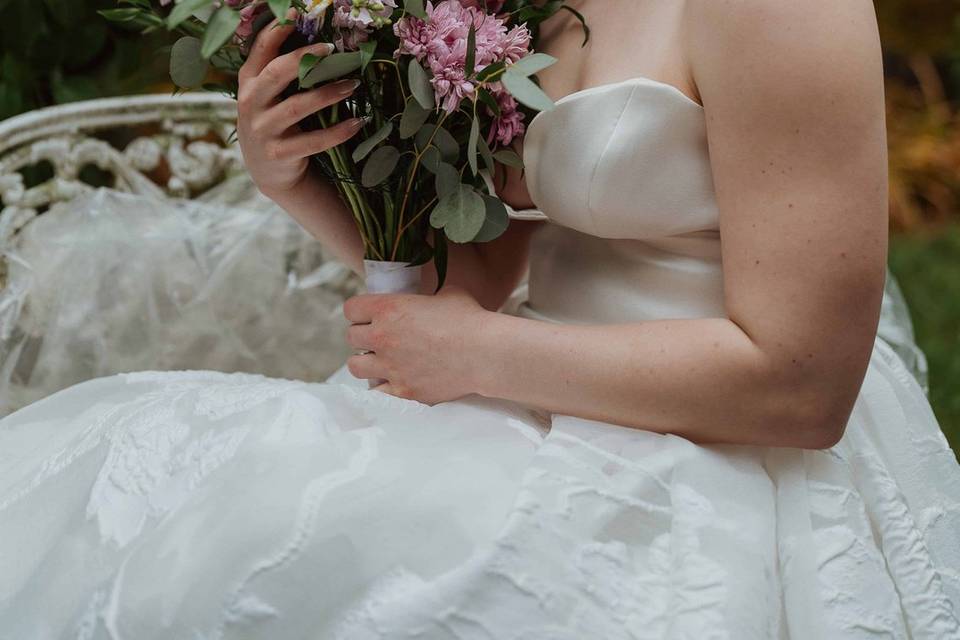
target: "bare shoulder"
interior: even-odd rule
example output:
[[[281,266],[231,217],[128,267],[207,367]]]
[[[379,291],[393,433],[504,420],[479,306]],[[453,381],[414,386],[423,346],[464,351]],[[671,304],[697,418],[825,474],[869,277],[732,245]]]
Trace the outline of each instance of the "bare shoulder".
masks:
[[[774,95],[786,96],[834,93],[839,100],[848,95],[853,99],[882,94],[882,63],[877,23],[873,3],[869,0],[809,0],[802,2],[787,0],[686,0],[685,15],[686,47],[692,72],[702,92],[717,91],[727,87],[734,91],[747,81],[760,96],[769,87]]]
[[[773,37],[795,38],[808,47],[857,38],[873,41],[877,40],[876,9],[870,0],[808,0],[801,3],[788,0],[685,0],[685,19],[690,29],[695,30],[698,37],[740,38],[751,38],[777,40]]]

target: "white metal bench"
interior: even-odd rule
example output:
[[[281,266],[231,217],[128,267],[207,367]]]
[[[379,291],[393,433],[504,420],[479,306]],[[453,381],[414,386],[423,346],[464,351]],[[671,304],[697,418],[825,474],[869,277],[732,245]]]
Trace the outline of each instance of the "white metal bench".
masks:
[[[336,304],[359,289],[360,283],[344,266],[325,260],[321,248],[255,189],[244,170],[238,147],[233,142],[237,106],[232,99],[211,94],[185,94],[177,96],[155,95],[96,100],[43,109],[0,122],[0,415],[78,381],[128,370],[200,368],[248,371],[283,377],[323,379],[349,355],[338,327]],[[140,301],[138,287],[116,293],[124,297],[101,308],[90,302],[90,297],[103,298],[108,282],[86,294],[67,290],[75,281],[74,267],[93,270],[89,277],[104,280],[111,256],[76,253],[72,261],[62,227],[94,233],[72,206],[91,208],[91,201],[115,211],[119,202],[130,204],[132,220],[141,223],[168,207],[171,216],[191,226],[183,235],[190,247],[185,250],[174,221],[157,219],[158,233],[169,235],[176,257],[181,290],[160,293],[161,300]],[[142,280],[142,288],[156,287],[170,266],[145,243],[144,258],[156,261],[154,265],[137,264],[124,275]],[[265,278],[250,278],[254,270],[236,257],[223,258],[225,242],[234,254],[248,250],[268,261]],[[190,336],[187,314],[208,313],[207,322],[221,325],[222,336],[201,327],[202,336]],[[117,231],[117,261],[135,254],[118,221],[102,228]],[[123,341],[123,326],[145,326],[142,346]],[[104,193],[84,180],[89,168],[115,192]],[[218,291],[203,278],[218,276],[227,279],[231,292]],[[89,315],[90,326],[74,327],[68,310]],[[64,270],[52,273],[46,268],[59,257],[68,261]],[[270,332],[296,333],[303,322],[303,334],[269,337]],[[164,321],[149,317],[160,303]],[[110,254],[112,240],[106,239],[99,253]],[[195,221],[207,214],[219,221],[208,224]],[[212,310],[196,310],[200,303],[212,305]],[[94,216],[89,223],[108,224]],[[173,345],[194,339],[195,345]],[[323,317],[298,317],[310,312]],[[211,256],[193,255],[209,249]],[[261,317],[254,309],[263,304]]]

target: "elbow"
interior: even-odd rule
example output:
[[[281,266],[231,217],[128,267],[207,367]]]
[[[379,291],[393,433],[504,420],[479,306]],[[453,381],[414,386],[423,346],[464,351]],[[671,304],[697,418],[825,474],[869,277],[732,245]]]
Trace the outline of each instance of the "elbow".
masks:
[[[835,415],[819,415],[808,425],[797,447],[812,450],[827,450],[838,444],[843,438],[849,418],[849,411],[843,419]]]
[[[837,380],[836,376],[818,377],[817,381],[796,380],[783,386],[772,395],[777,399],[769,409],[773,415],[767,415],[766,423],[776,425],[776,446],[815,450],[824,450],[832,448],[842,440],[859,393],[862,377],[855,385],[851,383],[845,384]]]

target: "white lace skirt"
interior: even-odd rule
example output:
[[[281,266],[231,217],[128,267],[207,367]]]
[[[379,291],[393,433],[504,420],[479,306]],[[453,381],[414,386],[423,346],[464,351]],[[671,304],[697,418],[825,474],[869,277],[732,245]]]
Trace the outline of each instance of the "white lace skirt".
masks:
[[[903,638],[941,640],[960,637],[960,470],[917,383],[887,344],[879,340],[845,438],[829,451],[695,445],[685,439],[555,415],[549,430],[520,406],[476,398],[430,407],[365,390],[356,384],[316,384],[216,373],[142,373],[104,378],[72,387],[0,421],[0,639],[9,640],[60,638],[149,640],[178,638],[522,640]]]

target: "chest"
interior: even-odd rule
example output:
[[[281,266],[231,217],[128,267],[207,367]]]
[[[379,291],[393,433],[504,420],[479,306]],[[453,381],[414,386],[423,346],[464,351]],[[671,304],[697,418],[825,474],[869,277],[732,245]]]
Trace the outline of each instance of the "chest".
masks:
[[[559,62],[539,75],[545,91],[556,100],[585,88],[608,84],[639,76],[657,79],[679,87],[685,91],[690,84],[689,75],[683,65],[682,36],[683,2],[675,0],[580,0],[570,4],[583,16],[590,30],[590,38],[584,46],[584,30],[578,19],[569,12],[563,11],[546,23],[541,34],[540,51],[558,58]]]
[[[628,80],[593,87],[567,95],[551,110],[538,115],[528,128],[524,148],[526,181],[530,196],[547,218],[555,223],[586,234],[607,239],[652,239],[716,230],[718,221],[703,109],[671,85],[638,76]]]

